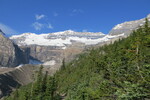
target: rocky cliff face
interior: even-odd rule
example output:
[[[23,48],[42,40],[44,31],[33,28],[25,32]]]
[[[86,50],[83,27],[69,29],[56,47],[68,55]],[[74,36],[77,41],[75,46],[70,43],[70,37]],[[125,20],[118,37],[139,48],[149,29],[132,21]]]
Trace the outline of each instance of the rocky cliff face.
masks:
[[[18,64],[23,64],[28,63],[27,57],[28,57],[28,54],[25,54],[26,56],[24,56],[24,53],[22,50],[9,39],[5,37],[4,33],[1,31],[0,32],[0,66],[3,67],[14,67],[20,65]]]
[[[145,18],[142,19],[133,21],[131,21],[122,23],[115,26],[109,33],[110,35],[114,35],[123,34],[123,33],[127,36],[134,30],[135,30],[139,27],[144,25],[145,21]],[[147,17],[150,22],[150,13]]]
[[[15,35],[9,38],[12,40],[21,48],[23,47],[28,48],[29,48],[30,56],[30,64],[37,63],[38,63],[37,61],[41,62],[44,65],[52,67],[53,65],[53,68],[58,69],[58,65],[60,67],[62,63],[62,59],[63,61],[64,57],[66,61],[69,61],[74,58],[75,55],[79,53],[84,49],[86,45],[93,45],[98,43],[102,41],[99,39],[105,36],[103,33],[99,32],[100,33],[84,32],[76,32],[71,30],[67,30],[67,31],[53,33],[41,34],[30,33],[26,33],[19,35]]]

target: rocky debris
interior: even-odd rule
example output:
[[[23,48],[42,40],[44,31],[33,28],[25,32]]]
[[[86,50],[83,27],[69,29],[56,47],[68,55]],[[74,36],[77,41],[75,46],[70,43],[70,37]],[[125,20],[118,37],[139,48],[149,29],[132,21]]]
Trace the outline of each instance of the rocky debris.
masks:
[[[24,64],[28,63],[28,58],[29,54],[25,53],[26,51],[27,50],[23,51],[15,44],[9,39],[7,37],[6,38],[4,34],[0,29],[0,66],[3,67],[14,67],[19,65],[20,64]],[[24,56],[25,55],[27,56]]]
[[[135,30],[141,26],[143,26],[145,23],[145,18],[142,19],[133,21],[131,21],[125,22],[117,25],[108,33],[111,35],[116,35],[124,33],[127,37],[130,33],[132,33],[133,30]],[[147,17],[150,22],[150,13]]]

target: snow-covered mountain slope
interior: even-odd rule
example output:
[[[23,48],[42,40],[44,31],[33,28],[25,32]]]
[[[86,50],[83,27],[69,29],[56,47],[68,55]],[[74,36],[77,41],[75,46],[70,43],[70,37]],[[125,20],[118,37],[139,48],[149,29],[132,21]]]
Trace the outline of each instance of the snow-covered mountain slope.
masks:
[[[145,21],[145,18],[142,19],[133,21],[131,21],[125,22],[117,25],[113,28],[112,29],[109,33],[111,35],[116,35],[124,33],[127,37],[133,30],[135,30],[139,27],[144,25]],[[150,13],[147,17],[150,22]]]
[[[113,36],[109,35],[106,35],[100,32],[99,33],[85,32],[75,32],[71,30],[67,30],[67,31],[52,33],[44,34],[38,34],[40,35],[33,33],[24,33],[20,35],[15,35],[9,38],[11,39],[17,44],[20,46],[30,45],[34,45],[49,46],[61,46],[63,50],[68,45],[70,45],[75,42],[79,42],[84,44],[87,45],[93,45],[97,44],[101,42],[107,41],[112,38],[114,38],[120,36],[120,35]],[[121,35],[123,35],[122,33]]]

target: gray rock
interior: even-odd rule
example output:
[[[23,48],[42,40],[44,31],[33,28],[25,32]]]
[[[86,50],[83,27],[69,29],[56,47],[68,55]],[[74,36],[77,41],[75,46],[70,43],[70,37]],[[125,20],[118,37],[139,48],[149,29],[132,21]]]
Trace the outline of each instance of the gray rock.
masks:
[[[130,21],[126,22],[116,25],[109,33],[110,35],[114,35],[123,34],[124,32],[125,36],[131,35],[129,34],[134,30],[135,30],[141,26],[143,26],[145,23],[145,18],[142,19],[133,21]],[[147,17],[150,22],[150,13]]]
[[[60,62],[59,59],[59,58],[62,54],[61,55],[62,49],[59,48],[61,47],[51,46],[44,46],[34,45],[30,45],[32,46],[28,46],[26,47],[30,48],[30,55],[31,59],[33,59],[37,60],[41,62],[44,62],[52,60],[57,60],[55,61]]]
[[[24,52],[15,44],[9,39],[7,37],[6,38],[4,34],[0,29],[0,66],[3,67],[14,67],[20,65],[18,64],[23,64],[28,63],[28,59],[27,61],[28,57],[27,59],[28,55],[26,54],[25,53],[24,55],[25,51]],[[24,56],[25,55],[27,56]]]

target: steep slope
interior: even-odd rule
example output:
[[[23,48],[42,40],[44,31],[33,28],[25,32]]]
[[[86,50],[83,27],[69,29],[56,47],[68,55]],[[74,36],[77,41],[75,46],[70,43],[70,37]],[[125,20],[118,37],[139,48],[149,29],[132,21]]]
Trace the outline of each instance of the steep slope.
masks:
[[[124,33],[127,37],[133,30],[134,30],[140,27],[141,26],[143,26],[145,22],[145,18],[142,19],[133,21],[130,21],[126,22],[116,25],[113,29],[112,27],[112,31],[111,29],[109,33],[111,35],[116,35]],[[148,15],[147,16],[147,17],[150,22],[150,14]]]
[[[100,48],[93,50],[90,51],[86,53],[82,54],[72,62],[65,66],[62,70],[55,74],[55,79],[57,80],[58,84],[58,89],[63,95],[63,96],[67,95],[66,96],[65,100],[143,100],[150,99],[150,80],[149,76],[150,72],[150,27],[148,28],[146,24],[144,28],[139,28],[128,37],[117,42],[114,42],[114,44],[106,45]]]
[[[20,86],[21,85],[26,85],[32,82],[32,76],[34,72],[36,69],[36,67],[29,65],[27,65],[22,67],[20,66],[19,68],[19,66],[15,68],[0,68],[0,98],[4,96],[9,95],[13,90],[14,89]]]
[[[23,51],[15,44],[9,39],[5,37],[4,33],[1,31],[0,32],[0,66],[3,67],[14,67],[20,64],[23,64],[28,63],[28,56],[29,55],[25,54],[26,56],[24,56],[24,53],[27,51],[25,50]]]

